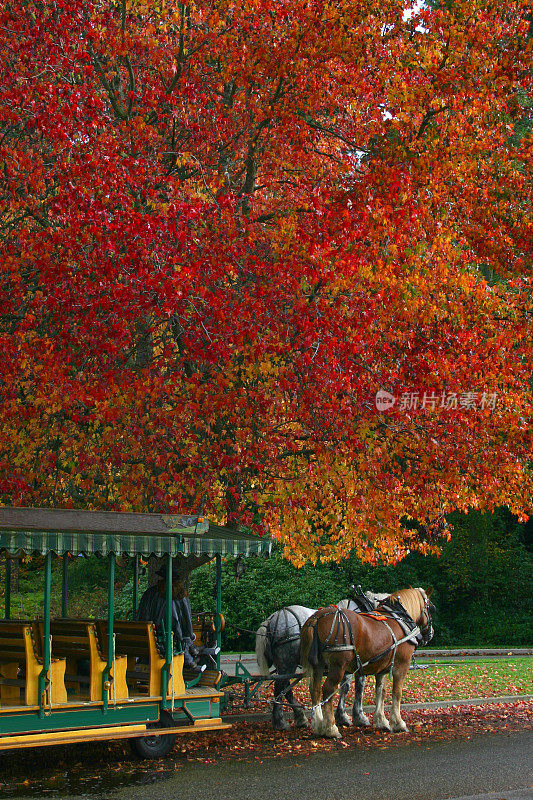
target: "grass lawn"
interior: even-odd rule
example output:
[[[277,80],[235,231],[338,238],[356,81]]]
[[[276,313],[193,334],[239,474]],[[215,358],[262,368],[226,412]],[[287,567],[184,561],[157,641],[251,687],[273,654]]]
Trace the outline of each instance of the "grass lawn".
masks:
[[[403,702],[420,702],[424,701],[465,699],[477,697],[492,697],[503,695],[533,694],[533,660],[529,657],[515,657],[510,659],[504,658],[462,661],[457,663],[441,660],[430,663],[426,669],[410,670],[404,685]],[[372,696],[374,689],[371,680],[365,689],[365,698],[367,702],[373,702]]]
[[[402,702],[431,702],[441,700],[458,700],[482,697],[496,697],[504,695],[520,695],[533,694],[533,659],[529,657],[513,657],[509,658],[476,659],[453,662],[442,660],[431,661],[425,669],[410,670],[404,684]],[[263,711],[268,709],[268,701],[272,698],[273,689],[271,684],[265,684],[258,694],[259,703],[254,702],[250,710],[256,708]],[[309,694],[306,683],[303,681],[295,687],[294,692],[299,702],[306,706],[310,704]],[[371,678],[366,681],[363,701],[365,705],[374,705],[375,682]],[[232,708],[234,712],[241,711],[241,686],[230,687],[235,696]],[[390,703],[391,693],[391,681],[387,680],[385,701]],[[354,697],[352,688],[348,698],[348,706]]]

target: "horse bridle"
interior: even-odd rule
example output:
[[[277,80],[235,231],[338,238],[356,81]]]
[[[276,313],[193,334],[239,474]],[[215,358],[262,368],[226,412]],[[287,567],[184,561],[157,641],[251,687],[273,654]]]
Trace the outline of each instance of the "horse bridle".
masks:
[[[419,623],[421,644],[426,645],[433,637],[434,633],[432,623],[431,611],[436,611],[435,607],[425,595],[424,600],[424,608],[420,617],[420,625]],[[424,616],[426,620],[425,624],[422,624],[422,619]]]

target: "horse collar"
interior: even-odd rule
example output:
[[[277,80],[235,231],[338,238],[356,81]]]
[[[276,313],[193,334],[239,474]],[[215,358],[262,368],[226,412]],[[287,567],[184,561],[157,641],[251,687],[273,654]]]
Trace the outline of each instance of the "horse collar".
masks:
[[[398,599],[391,601],[390,599],[381,603],[376,611],[381,612],[385,612],[388,616],[399,624],[407,637],[413,632],[413,637],[409,641],[416,646],[425,643],[422,631]]]

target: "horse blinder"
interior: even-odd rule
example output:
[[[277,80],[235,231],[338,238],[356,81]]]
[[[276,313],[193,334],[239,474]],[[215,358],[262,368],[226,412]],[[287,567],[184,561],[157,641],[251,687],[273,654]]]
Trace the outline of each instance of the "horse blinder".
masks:
[[[428,644],[434,636],[434,630],[432,625],[431,610],[435,610],[433,604],[426,600],[424,610],[422,614],[427,620],[425,625],[420,625],[420,632],[421,644],[424,645]]]

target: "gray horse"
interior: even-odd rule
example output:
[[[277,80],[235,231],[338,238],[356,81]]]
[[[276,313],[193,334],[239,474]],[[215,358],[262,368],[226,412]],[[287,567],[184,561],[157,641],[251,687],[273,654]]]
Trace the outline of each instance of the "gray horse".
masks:
[[[302,727],[308,724],[304,709],[294,698],[290,677],[282,677],[296,674],[300,660],[300,634],[303,624],[317,610],[297,605],[291,605],[274,612],[261,624],[256,633],[256,642],[255,653],[262,676],[269,676],[271,666],[276,667],[272,674],[282,676],[274,679],[274,700],[272,708],[272,719],[273,727],[278,730],[288,730],[290,726],[285,719],[283,711],[284,698],[292,708],[296,727]],[[340,697],[335,715],[336,725],[347,726],[351,725],[366,726],[370,724],[362,708],[362,699],[365,679],[355,675],[355,695],[351,721],[346,711],[345,706],[353,675],[346,675],[343,683],[340,688]],[[341,608],[345,608],[359,612],[372,610],[389,594],[358,591],[353,599],[341,600],[337,605]]]

